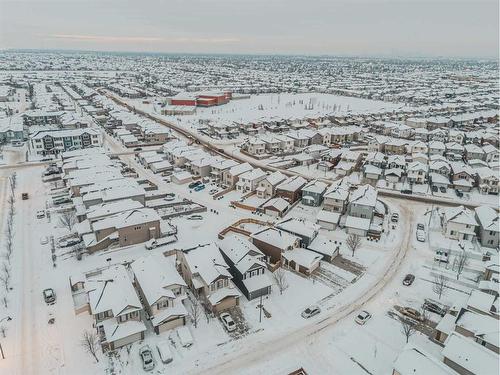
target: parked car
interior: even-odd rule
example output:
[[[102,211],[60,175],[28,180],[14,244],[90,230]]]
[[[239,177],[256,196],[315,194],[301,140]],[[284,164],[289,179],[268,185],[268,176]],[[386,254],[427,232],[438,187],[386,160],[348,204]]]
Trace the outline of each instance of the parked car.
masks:
[[[158,245],[158,243],[156,239],[151,239],[145,243],[145,245],[146,249],[150,250],[156,248]]]
[[[203,216],[202,215],[194,214],[187,217],[188,220],[202,220],[203,218]]]
[[[397,213],[393,213],[391,216],[391,222],[396,223],[399,221],[399,214]]]
[[[29,198],[28,193],[22,193],[22,200],[27,200]]]
[[[447,191],[445,187],[441,186],[440,188],[439,186],[439,191],[442,193],[446,193]]]
[[[51,305],[55,303],[56,299],[56,295],[53,289],[52,288],[48,288],[43,290],[43,295],[45,303]]]
[[[205,189],[205,185],[203,184],[199,184],[201,185],[196,186],[193,190],[197,192],[201,191],[201,190]]]
[[[447,310],[446,306],[438,302],[431,300],[426,299],[423,305],[422,304],[422,308],[426,310],[441,315],[439,316],[443,316],[446,314]]]
[[[39,210],[36,215],[37,219],[40,219],[45,217],[45,211],[43,210]]]
[[[425,225],[421,223],[417,223],[417,230],[425,230]]]
[[[142,151],[142,147],[138,147],[134,148],[133,152],[134,151]]]
[[[209,192],[210,195],[213,195],[217,193],[218,191],[218,189],[211,189]]]
[[[53,201],[54,205],[60,205],[73,202],[72,201],[71,198],[67,197],[65,198],[58,198],[54,200]]]
[[[49,241],[47,236],[42,236],[40,239],[40,244],[43,245],[47,244],[48,242]]]
[[[433,190],[431,191],[435,193],[438,192],[438,187],[434,185],[432,185],[431,189]]]
[[[67,238],[59,240],[58,243],[59,247],[67,247],[75,245],[81,242],[81,239],[76,237],[70,237],[72,238]]]
[[[322,310],[318,307],[320,306],[310,306],[306,308],[301,314],[302,317],[307,319],[320,313],[321,311]]]
[[[184,326],[181,327],[177,329],[177,334],[181,344],[184,347],[190,347],[193,343],[193,339],[188,327]]]
[[[163,199],[166,201],[174,201],[175,199],[176,198],[171,196],[167,196]]]
[[[408,286],[409,286],[414,282],[415,278],[416,277],[412,274],[407,274],[404,279],[403,281],[403,285]]]
[[[401,314],[415,321],[420,322],[424,320],[423,316],[420,313],[420,312],[412,308],[408,307],[405,307],[401,309]]]
[[[364,310],[360,312],[355,319],[355,322],[358,324],[363,325],[372,317],[370,313]]]
[[[425,242],[425,232],[422,230],[418,230],[417,229],[416,234],[417,241],[421,242]]]
[[[234,321],[229,313],[222,313],[221,315],[220,313],[220,318],[224,326],[228,332],[232,332],[236,330],[236,325]]]
[[[460,190],[456,189],[455,188],[455,192],[458,198],[459,196],[459,198],[463,197],[463,194]]]
[[[189,189],[193,189],[198,186],[202,184],[201,181],[197,181],[190,183],[188,186]]]
[[[148,344],[144,346],[139,349],[139,354],[141,358],[143,369],[143,370],[148,371],[152,371],[155,367],[155,362],[151,349]]]
[[[171,362],[172,362],[173,358],[168,341],[161,341],[156,345],[160,359],[162,363],[167,364]]]

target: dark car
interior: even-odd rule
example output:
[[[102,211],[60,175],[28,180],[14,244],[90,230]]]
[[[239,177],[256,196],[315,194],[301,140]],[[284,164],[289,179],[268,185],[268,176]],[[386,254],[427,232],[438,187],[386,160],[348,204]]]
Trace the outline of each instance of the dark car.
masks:
[[[442,187],[439,187],[440,192],[442,193],[446,193],[446,191],[447,191],[445,187],[441,186]]]
[[[426,300],[422,306],[422,308],[426,310],[440,315],[440,316],[444,316],[446,313],[446,308],[437,303],[427,300]]]
[[[188,185],[188,188],[191,189],[192,189],[200,185],[201,183],[201,181],[195,181],[197,182],[193,182]]]
[[[51,305],[55,303],[56,299],[56,296],[54,291],[52,288],[48,288],[43,290],[43,294],[44,300],[46,303]]]
[[[458,198],[459,196],[460,198],[463,197],[463,194],[460,190],[456,189],[455,188],[455,192]]]
[[[136,149],[135,147],[133,151],[142,151],[142,148],[141,147],[137,147]]]
[[[29,198],[28,193],[22,193],[22,200],[27,200]]]
[[[435,193],[438,192],[438,187],[434,185],[433,185],[431,189],[433,190],[431,191]]]
[[[404,279],[403,281],[403,285],[408,286],[409,286],[414,282],[415,278],[416,277],[412,274],[407,274]]]

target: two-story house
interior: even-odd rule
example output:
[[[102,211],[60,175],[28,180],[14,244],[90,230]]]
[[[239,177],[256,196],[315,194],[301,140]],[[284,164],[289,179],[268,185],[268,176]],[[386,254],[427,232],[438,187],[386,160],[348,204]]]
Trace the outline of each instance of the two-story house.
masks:
[[[472,240],[476,235],[476,229],[478,225],[473,212],[469,209],[462,206],[452,207],[444,209],[442,221],[444,234],[447,238],[459,240]]]
[[[308,183],[302,188],[302,196],[301,203],[305,205],[317,207],[320,206],[323,200],[323,196],[326,190],[328,185],[321,181],[313,180]]]

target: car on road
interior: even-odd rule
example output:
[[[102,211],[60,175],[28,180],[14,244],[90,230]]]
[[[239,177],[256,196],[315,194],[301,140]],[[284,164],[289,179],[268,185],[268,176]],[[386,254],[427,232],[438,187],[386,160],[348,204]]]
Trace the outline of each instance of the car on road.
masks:
[[[236,325],[234,321],[229,313],[222,313],[221,315],[220,313],[220,318],[224,326],[228,332],[232,332],[236,330]]]
[[[422,322],[424,319],[424,318],[420,313],[420,312],[412,308],[408,307],[403,307],[401,310],[401,314],[413,320],[418,322]]]
[[[412,274],[407,274],[404,279],[403,281],[403,285],[408,286],[412,285],[415,279],[415,276]]]
[[[463,196],[463,194],[460,190],[456,189],[455,188],[455,192],[457,196],[457,197],[462,198]]]
[[[210,195],[213,195],[217,193],[218,191],[218,189],[211,189],[209,192]]]
[[[22,193],[22,200],[27,200],[29,197],[28,193]]]
[[[317,306],[313,305],[315,306],[310,306],[306,308],[306,309],[302,311],[301,316],[306,319],[314,316],[320,313],[321,311],[321,309]]]
[[[40,239],[40,244],[43,245],[47,244],[49,240],[47,236],[42,236]]]
[[[439,186],[439,191],[442,193],[446,193],[447,191],[445,187],[441,186],[440,188]]]
[[[167,364],[171,362],[172,362],[173,358],[168,341],[161,341],[156,345],[159,356],[162,363]]]
[[[144,346],[139,349],[139,354],[142,362],[143,370],[148,371],[152,371],[155,367],[155,361],[153,356],[152,351],[148,344]]]
[[[193,190],[197,192],[201,191],[201,190],[205,189],[205,185],[203,184],[199,184],[201,185],[196,186]]]
[[[417,229],[416,234],[417,241],[421,242],[425,242],[425,232],[422,230],[418,230]]]
[[[190,183],[188,186],[189,189],[193,189],[198,186],[202,184],[201,181],[197,181]]]
[[[399,221],[399,214],[397,213],[393,213],[391,216],[391,222],[396,223]]]
[[[417,230],[425,230],[425,225],[421,223],[417,223]]]
[[[432,188],[431,188],[433,193],[439,192],[438,191],[438,187],[434,185],[433,184]]]
[[[75,245],[81,242],[81,239],[76,237],[72,237],[70,238],[65,238],[58,241],[58,246],[62,248],[65,247],[67,247]]]
[[[37,219],[41,219],[45,217],[45,212],[44,210],[41,210],[37,211],[36,215]]]
[[[56,299],[56,295],[53,289],[52,288],[48,288],[43,290],[43,295],[45,303],[51,305],[55,303]]]
[[[356,316],[355,321],[357,324],[364,325],[370,318],[371,320],[372,315],[368,312],[364,310],[363,310]]]
[[[134,151],[142,151],[142,147],[137,147],[132,150]]]

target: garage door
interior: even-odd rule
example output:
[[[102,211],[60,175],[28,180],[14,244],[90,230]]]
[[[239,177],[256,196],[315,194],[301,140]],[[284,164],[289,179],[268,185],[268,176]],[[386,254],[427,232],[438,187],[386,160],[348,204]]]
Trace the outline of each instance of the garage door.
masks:
[[[228,309],[237,305],[237,299],[233,297],[228,297],[221,301],[215,308],[215,312],[220,312],[224,310]]]
[[[133,343],[133,342],[141,340],[143,337],[142,332],[141,332],[134,334],[124,338],[117,340],[114,342],[113,343],[114,349],[117,349],[123,346]]]
[[[182,318],[178,318],[160,325],[159,327],[158,325],[158,332],[161,333],[174,328],[184,325],[184,319]]]

